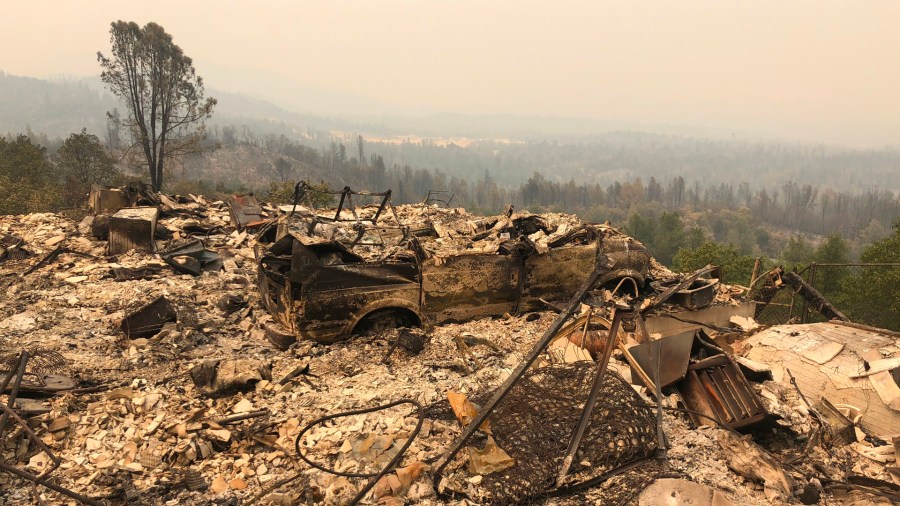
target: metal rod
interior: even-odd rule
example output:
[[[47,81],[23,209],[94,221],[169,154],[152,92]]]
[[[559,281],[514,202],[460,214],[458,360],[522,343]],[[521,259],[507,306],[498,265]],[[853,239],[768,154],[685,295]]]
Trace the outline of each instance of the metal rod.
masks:
[[[663,425],[662,395],[660,383],[661,345],[659,340],[651,341],[651,346],[655,350],[654,357],[654,373],[655,395],[657,403],[657,410],[656,423],[658,443],[658,458],[661,460],[667,460],[667,445]],[[643,323],[641,319],[641,325],[643,329]]]
[[[464,429],[461,435],[439,461],[434,473],[434,481],[435,491],[439,490],[438,486],[443,478],[442,473],[456,455],[461,451],[465,444],[469,440],[502,400],[508,395],[512,388],[537,359],[553,339],[558,331],[580,305],[584,297],[608,268],[609,259],[602,256],[597,260],[597,265],[592,273],[570,301],[564,311],[560,313],[551,325],[522,361],[483,407],[476,416]]]
[[[17,371],[19,367],[19,363],[21,359],[21,354],[16,359],[13,365],[0,386],[0,393],[4,392],[14,376],[15,376]]]
[[[594,309],[591,305],[586,316],[582,334],[581,339],[580,347],[585,349],[586,340]],[[520,280],[521,278],[524,276],[520,276]]]
[[[654,359],[653,365],[654,369],[654,376],[652,384],[647,384],[648,389],[652,389],[657,402],[657,414],[656,418],[658,445],[658,458],[664,461],[667,457],[667,444],[663,427],[662,413],[663,413],[660,369],[661,365],[661,342],[658,340],[652,340],[646,328],[645,321],[639,312],[636,316],[637,322],[637,328],[641,337],[642,342],[650,344]],[[647,374],[640,369],[637,369],[642,373]]]
[[[758,275],[761,261],[759,257],[758,256],[755,260],[754,267],[751,274],[750,284],[747,286],[751,287],[754,285]]]
[[[655,383],[647,374],[623,343],[619,342],[618,347],[623,354],[629,364],[632,368],[636,372],[640,379],[648,389],[654,391],[656,390]]]
[[[392,191],[388,190],[383,198],[381,203],[372,220],[373,225],[376,224],[379,217],[383,211],[385,207],[390,200],[391,192]]]
[[[24,376],[29,354],[27,350],[23,350],[19,357],[19,361],[15,377],[11,391],[8,397],[8,403],[7,405],[10,410],[14,407],[15,401],[18,395],[22,381]],[[5,427],[9,417],[9,412],[5,411],[0,419],[0,438],[2,438]]]
[[[53,465],[44,471],[41,475],[35,479],[42,480],[51,472],[57,468],[62,463],[61,459],[54,455],[50,449],[34,432],[25,420],[20,417],[12,408],[0,404],[0,408],[5,414],[9,414],[15,422],[19,425],[21,429],[32,442],[37,446],[39,450],[45,452],[53,463]]]
[[[248,419],[260,417],[265,416],[269,414],[269,410],[260,410],[231,416],[219,419],[213,421],[219,425],[224,425],[234,423]]]
[[[578,424],[569,444],[556,481],[557,487],[562,483],[569,470],[578,450],[585,431],[590,420],[594,407],[599,396],[608,363],[615,345],[618,335],[618,329],[622,319],[633,319],[633,311],[632,307],[621,308],[617,307],[615,313],[608,336],[604,345],[603,354],[597,365],[597,370],[590,393],[580,416]]]
[[[345,186],[344,190],[341,193],[341,197],[336,212],[334,220],[335,221],[339,220],[340,215],[345,199],[347,195],[350,190],[349,186]]]
[[[9,465],[0,461],[0,469],[4,470],[34,483],[38,484],[86,504],[93,506],[104,506],[101,502],[75,492],[54,483],[46,481],[39,481],[36,476]]]

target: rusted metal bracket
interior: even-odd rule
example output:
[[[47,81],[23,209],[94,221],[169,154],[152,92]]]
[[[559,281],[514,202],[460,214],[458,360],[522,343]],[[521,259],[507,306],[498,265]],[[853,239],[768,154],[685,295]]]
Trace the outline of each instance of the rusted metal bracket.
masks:
[[[429,205],[434,204],[438,204],[446,208],[450,207],[450,204],[456,196],[453,192],[446,190],[430,190],[429,189],[423,204]]]
[[[293,207],[288,216],[292,216],[302,200],[309,210],[315,210],[311,197],[312,192],[316,192],[340,196],[338,205],[333,218],[318,216],[314,211],[309,223],[307,233],[312,235],[317,224],[321,221],[332,222],[355,221],[357,234],[350,247],[358,245],[375,245],[373,244],[360,242],[366,231],[375,230],[382,238],[382,247],[385,241],[379,232],[384,229],[396,228],[401,231],[404,241],[409,239],[410,235],[408,228],[401,223],[391,199],[392,189],[384,192],[362,192],[352,190],[349,186],[345,186],[341,191],[322,191],[313,189],[306,181],[301,181],[296,184],[292,201]],[[356,207],[353,202],[353,195],[368,197],[382,197],[379,206],[371,220],[371,225],[365,225],[358,215]],[[397,223],[397,227],[377,227],[378,220],[384,213],[388,208]],[[342,219],[341,214],[345,207],[350,210],[353,216],[352,220]]]

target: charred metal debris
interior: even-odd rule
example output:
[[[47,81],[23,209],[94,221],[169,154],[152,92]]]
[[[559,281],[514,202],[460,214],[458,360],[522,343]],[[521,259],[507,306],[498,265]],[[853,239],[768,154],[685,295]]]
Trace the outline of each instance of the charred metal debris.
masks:
[[[95,504],[443,504],[464,500],[477,504],[572,503],[647,504],[895,503],[899,500],[900,350],[897,333],[853,324],[798,276],[777,270],[760,277],[757,290],[724,283],[716,265],[679,275],[658,264],[642,244],[613,227],[555,213],[506,212],[485,218],[453,207],[453,194],[432,191],[420,205],[393,205],[390,192],[342,190],[329,194],[335,208],[317,208],[319,190],[300,182],[289,205],[273,206],[246,194],[224,199],[157,194],[141,184],[91,190],[92,214],[77,224],[56,215],[0,217],[0,469],[0,502],[15,504],[50,499]],[[760,326],[753,318],[780,288],[794,290],[831,321],[805,325]]]

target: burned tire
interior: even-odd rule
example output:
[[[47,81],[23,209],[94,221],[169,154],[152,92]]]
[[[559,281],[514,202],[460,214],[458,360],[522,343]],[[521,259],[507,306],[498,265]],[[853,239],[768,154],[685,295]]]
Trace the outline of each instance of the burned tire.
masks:
[[[287,331],[279,325],[271,322],[265,325],[265,334],[268,340],[272,343],[274,347],[282,351],[288,350],[290,346],[296,342],[296,337],[294,334]]]
[[[377,334],[394,329],[401,328],[418,327],[420,324],[418,317],[409,310],[396,308],[388,308],[374,311],[363,318],[355,327],[352,333],[354,335]]]

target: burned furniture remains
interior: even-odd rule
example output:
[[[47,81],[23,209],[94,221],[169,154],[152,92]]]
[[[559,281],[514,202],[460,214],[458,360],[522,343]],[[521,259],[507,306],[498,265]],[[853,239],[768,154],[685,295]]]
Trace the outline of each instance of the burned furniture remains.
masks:
[[[113,256],[133,250],[151,253],[157,251],[154,238],[159,214],[157,207],[137,207],[121,209],[109,219],[109,242],[108,253]]]
[[[713,425],[709,419],[717,420],[726,426],[735,430],[748,430],[767,421],[769,417],[759,398],[736,364],[726,354],[722,353],[690,364],[685,378],[674,385],[688,411],[688,415],[695,425]],[[697,412],[707,417],[697,416]]]
[[[147,305],[142,307],[126,316],[121,322],[120,327],[124,335],[129,339],[148,338],[152,337],[160,332],[166,323],[177,321],[177,313],[174,307],[169,300],[162,296],[160,296]]]

